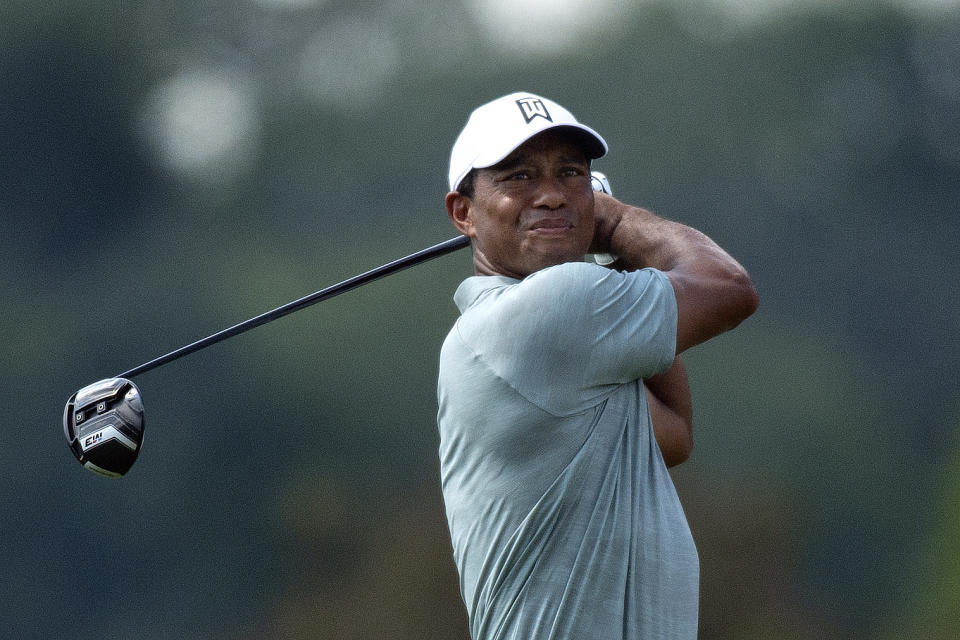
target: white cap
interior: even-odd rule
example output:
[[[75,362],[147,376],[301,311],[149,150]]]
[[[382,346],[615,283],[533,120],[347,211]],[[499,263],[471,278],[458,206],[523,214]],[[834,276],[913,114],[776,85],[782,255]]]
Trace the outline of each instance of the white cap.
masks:
[[[474,109],[452,148],[449,171],[449,185],[451,191],[455,190],[463,178],[474,168],[483,168],[495,165],[536,134],[551,128],[569,127],[583,132],[584,151],[589,159],[601,158],[609,149],[602,137],[592,129],[579,123],[569,111],[551,100],[529,93],[512,93]]]

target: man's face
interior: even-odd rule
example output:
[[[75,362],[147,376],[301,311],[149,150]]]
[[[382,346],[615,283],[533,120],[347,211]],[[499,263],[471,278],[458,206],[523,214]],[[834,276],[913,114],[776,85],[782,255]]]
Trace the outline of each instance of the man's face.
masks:
[[[532,138],[495,166],[475,171],[473,198],[462,201],[464,225],[456,225],[473,240],[475,266],[479,274],[502,274],[520,279],[545,267],[582,259],[591,244],[594,232],[594,202],[589,163],[583,151],[567,133],[549,130]]]

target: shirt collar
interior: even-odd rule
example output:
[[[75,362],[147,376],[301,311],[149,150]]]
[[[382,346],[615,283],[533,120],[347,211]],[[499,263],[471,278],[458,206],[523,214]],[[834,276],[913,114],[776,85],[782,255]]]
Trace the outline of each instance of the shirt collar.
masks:
[[[495,289],[516,284],[520,282],[520,280],[500,275],[492,276],[472,276],[463,281],[458,287],[454,295],[454,300],[462,315],[470,306],[476,303],[479,298],[487,292]]]

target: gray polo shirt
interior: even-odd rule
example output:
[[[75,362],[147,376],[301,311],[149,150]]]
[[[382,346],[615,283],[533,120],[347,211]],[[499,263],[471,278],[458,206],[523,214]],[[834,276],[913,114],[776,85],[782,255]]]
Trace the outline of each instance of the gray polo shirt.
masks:
[[[441,481],[453,548],[474,640],[611,639],[689,639],[697,637],[699,559],[683,510],[655,440],[642,379],[668,369],[674,358],[677,310],[673,289],[664,274],[651,268],[626,274],[579,261],[547,268],[520,281],[500,276],[467,278],[454,295],[461,314],[442,346],[438,389]]]

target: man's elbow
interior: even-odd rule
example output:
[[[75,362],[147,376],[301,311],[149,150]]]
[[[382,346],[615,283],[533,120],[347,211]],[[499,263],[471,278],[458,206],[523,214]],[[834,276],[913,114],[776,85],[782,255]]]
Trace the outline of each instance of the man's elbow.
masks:
[[[743,268],[732,261],[705,278],[687,278],[675,276],[672,280],[677,295],[678,315],[677,354],[681,353],[687,349],[735,328],[756,311],[759,305],[759,296],[751,278]]]
[[[693,437],[691,432],[682,442],[675,443],[667,453],[662,451],[664,459],[665,465],[669,468],[677,466],[685,462],[691,457],[694,446]]]
[[[668,468],[676,466],[686,461],[691,457],[694,447],[694,429],[692,413],[689,413],[678,422],[674,423],[674,429],[669,433],[669,437],[664,434],[664,443],[658,442],[665,463]]]
[[[759,306],[759,296],[751,278],[744,270],[738,279],[739,301],[740,311],[742,316],[740,321],[744,320],[755,312]]]
[[[759,308],[759,295],[748,273],[741,268],[728,276],[727,294],[725,298],[727,311],[726,315],[727,323],[725,330],[733,329],[750,316]]]

